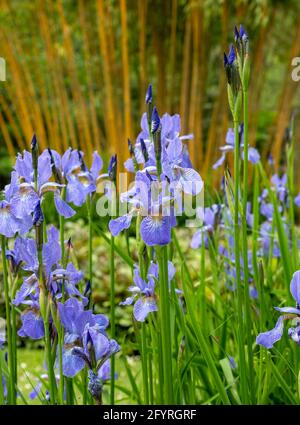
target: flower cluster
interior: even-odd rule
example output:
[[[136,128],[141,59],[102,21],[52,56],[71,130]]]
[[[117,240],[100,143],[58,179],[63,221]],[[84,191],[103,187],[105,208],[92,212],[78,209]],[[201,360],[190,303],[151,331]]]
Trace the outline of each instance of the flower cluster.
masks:
[[[111,232],[115,237],[122,231],[129,228],[133,217],[138,215],[142,218],[140,226],[140,233],[143,240],[148,246],[167,245],[171,238],[171,230],[176,224],[176,215],[183,212],[181,199],[183,194],[196,195],[201,192],[203,185],[201,177],[192,167],[187,148],[183,141],[191,139],[193,135],[180,136],[180,118],[177,114],[172,116],[165,114],[159,117],[156,107],[149,107],[152,101],[152,89],[148,89],[146,99],[150,111],[142,116],[141,125],[142,130],[136,140],[135,146],[129,143],[131,157],[125,162],[125,166],[128,171],[135,173],[135,181],[132,188],[128,192],[121,194],[120,200],[129,204],[129,210],[127,214],[110,221],[109,226]]]
[[[94,152],[93,162],[90,170],[86,165],[81,151],[75,150],[69,148],[62,156],[55,151],[49,149],[42,152],[38,157],[35,151],[37,142],[34,135],[32,142],[32,152],[25,151],[17,156],[14,168],[11,174],[11,182],[5,187],[4,194],[4,198],[0,203],[0,234],[9,238],[13,237],[16,233],[23,235],[27,233],[33,225],[33,213],[39,203],[42,204],[45,197],[46,193],[53,193],[55,207],[59,215],[68,218],[74,215],[75,211],[69,204],[80,206],[84,204],[88,196],[96,191],[96,183],[103,165],[102,160],[97,152]]]

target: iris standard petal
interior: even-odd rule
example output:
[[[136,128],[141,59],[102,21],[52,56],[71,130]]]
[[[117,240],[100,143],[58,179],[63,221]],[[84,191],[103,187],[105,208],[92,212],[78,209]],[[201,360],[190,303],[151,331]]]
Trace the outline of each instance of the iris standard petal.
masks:
[[[101,157],[100,156],[96,150],[93,154],[93,162],[90,171],[94,179],[95,180],[96,180],[99,174],[99,173],[103,166],[103,162]]]

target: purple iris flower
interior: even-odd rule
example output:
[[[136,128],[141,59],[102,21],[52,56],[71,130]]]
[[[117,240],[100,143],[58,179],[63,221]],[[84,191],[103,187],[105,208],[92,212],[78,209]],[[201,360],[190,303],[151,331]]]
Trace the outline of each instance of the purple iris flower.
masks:
[[[52,168],[51,159],[47,150],[45,150],[38,158],[38,162],[37,166],[38,170],[38,177],[37,188],[35,187],[34,180],[34,174],[32,156],[28,151],[24,151],[23,155],[18,154],[15,166],[15,173],[11,182],[6,189],[6,192],[9,193],[12,211],[15,216],[20,219],[23,219],[32,213],[39,201],[43,201],[44,195],[48,192],[53,192],[54,196],[54,201],[57,212],[64,217],[68,218],[75,214],[75,212],[61,197],[61,190],[65,185],[50,180],[52,176]]]
[[[270,221],[265,221],[261,226],[260,231],[260,235],[258,239],[262,247],[262,252],[258,254],[262,255],[261,256],[265,255],[269,255],[270,251],[272,234],[272,225]],[[281,254],[280,255],[280,250],[277,239],[276,240],[273,235],[273,249],[272,256],[276,258],[279,258]]]
[[[143,240],[148,246],[165,245],[171,241],[171,228],[176,225],[176,212],[182,212],[182,193],[193,195],[199,194],[203,188],[203,182],[199,174],[193,169],[184,140],[192,139],[192,135],[180,136],[180,118],[178,114],[172,116],[166,113],[160,118],[154,105],[151,115],[150,129],[147,113],[143,114],[141,122],[142,130],[136,140],[135,146],[131,148],[131,157],[125,163],[125,168],[129,171],[136,173],[134,185],[130,190],[120,196],[121,202],[126,202],[129,206],[129,212],[109,222],[109,229],[115,237],[122,231],[129,228],[133,217],[138,214],[143,217],[140,227],[140,233]],[[157,165],[160,161],[161,175],[158,175]]]
[[[166,150],[170,145],[177,149],[176,165],[185,168],[192,168],[186,148],[186,146],[175,142],[178,138],[181,141],[192,139],[193,135],[192,134],[180,136],[180,116],[176,114],[172,116],[166,113],[160,119],[161,142],[162,148],[162,160],[163,172],[165,165],[166,167],[169,161]],[[147,116],[145,112],[142,117],[141,124],[142,131],[141,131],[136,140],[134,151],[135,158],[138,164],[147,167],[155,166],[156,164],[154,145],[152,141],[152,137],[149,133],[149,128]],[[125,168],[131,172],[135,172],[132,157],[125,162]],[[171,151],[172,147],[168,149]],[[175,144],[178,145],[176,148]]]
[[[204,236],[204,241],[206,248],[208,245],[208,238],[209,234],[213,232],[215,226],[216,218],[220,211],[220,205],[214,204],[210,207],[204,208],[204,215],[203,212],[203,208],[197,210],[197,214],[196,214],[199,219],[203,219],[203,226],[197,231],[195,233],[190,244],[191,248],[195,249],[199,248],[202,244],[202,233]]]
[[[294,202],[297,207],[300,207],[300,193],[294,198]]]
[[[135,186],[128,192],[121,196],[121,200],[128,202],[131,207],[130,212],[116,219],[110,220],[109,224],[109,228],[112,234],[116,236],[125,229],[129,228],[133,217],[138,214],[144,217],[141,222],[140,229],[141,237],[148,246],[161,245],[165,245],[169,243],[171,238],[171,229],[175,224],[172,217],[172,213],[168,211],[170,197],[164,195],[164,186],[167,186],[166,180],[164,185],[162,182],[162,189],[160,189],[160,183],[153,181],[149,173],[138,172],[136,175]]]
[[[224,146],[220,147],[222,154],[221,156],[211,168],[216,169],[221,166],[224,162],[226,158],[226,154],[229,152],[233,152],[235,143],[234,132],[232,128],[229,128],[226,135],[226,140],[225,138],[226,143]],[[260,159],[260,155],[258,151],[254,148],[252,147],[248,147],[248,161],[252,163],[252,164],[256,164]],[[243,160],[244,160],[244,150],[243,137],[244,139],[243,130],[243,126],[241,126],[240,129],[240,136],[241,140],[240,147],[240,153]]]
[[[265,332],[259,334],[256,339],[256,343],[265,347],[268,349],[272,348],[275,343],[280,340],[283,334],[284,326],[284,320],[296,319],[297,326],[289,329],[288,335],[300,346],[299,335],[300,311],[300,271],[296,271],[293,276],[291,282],[290,287],[290,291],[293,297],[296,302],[296,307],[282,307],[284,308],[275,307],[275,309],[283,314],[277,321],[275,326],[272,330]]]
[[[133,295],[129,297],[124,301],[119,304],[121,305],[130,305],[134,303],[133,313],[135,320],[142,322],[148,317],[149,313],[153,312],[158,311],[155,292],[155,283],[158,279],[158,265],[152,262],[149,267],[147,275],[147,281],[141,278],[139,269],[136,265],[134,271],[134,276],[133,280],[135,285],[128,288],[128,289]],[[168,265],[168,276],[169,282],[172,280],[175,274],[175,269],[172,263],[169,260]]]
[[[28,336],[34,339],[38,339],[43,337],[43,322],[40,313],[38,299],[39,301],[38,255],[35,240],[28,238],[19,238],[15,240],[14,250],[12,252],[20,267],[25,271],[32,272],[29,276],[25,277],[21,286],[17,292],[13,302],[14,305],[18,306],[22,304],[28,307],[21,315],[22,323],[22,327],[19,332],[19,336]],[[43,265],[45,276],[46,284],[53,297],[60,300],[63,292],[70,297],[77,297],[81,298],[83,303],[87,304],[88,300],[76,287],[83,278],[83,273],[76,270],[72,263],[69,263],[65,270],[60,266],[61,256],[61,248],[59,242],[59,232],[54,226],[50,226],[47,231],[47,242],[43,244],[42,251]]]
[[[275,186],[278,198],[281,202],[285,202],[287,199],[288,190],[287,189],[287,175],[285,174],[283,174],[280,178],[278,174],[274,174],[271,179],[271,181],[273,184]]]
[[[61,322],[65,330],[65,334],[63,358],[63,371],[65,376],[72,377],[74,376],[87,365],[91,368],[94,358],[96,362],[102,361],[102,364],[113,354],[119,350],[118,344],[113,340],[109,340],[106,335],[105,330],[109,323],[108,319],[103,315],[97,314],[93,314],[91,310],[84,310],[84,306],[75,298],[70,298],[64,304],[58,303],[58,309]],[[93,355],[91,358],[91,349]]]
[[[93,154],[93,161],[92,165],[90,169],[88,169],[83,160],[83,153],[75,150],[75,154],[79,159],[80,166],[76,168],[73,168],[71,172],[66,175],[66,179],[68,180],[66,198],[68,202],[72,202],[75,206],[80,206],[84,204],[88,195],[91,195],[94,191],[95,193],[98,180],[100,178],[99,173],[103,166],[103,162],[96,150]],[[69,154],[74,155],[74,151]]]

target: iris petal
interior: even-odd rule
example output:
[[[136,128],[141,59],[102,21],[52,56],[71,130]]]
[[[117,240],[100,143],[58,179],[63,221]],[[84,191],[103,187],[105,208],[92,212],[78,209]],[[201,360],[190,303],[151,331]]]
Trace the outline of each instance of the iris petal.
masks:
[[[158,310],[156,302],[154,298],[150,297],[142,297],[137,300],[137,301],[134,306],[134,308],[133,312],[134,316],[137,321],[144,322],[150,312],[153,312]]]
[[[161,245],[165,245],[169,243],[171,238],[171,232],[170,217],[167,216],[163,217],[154,217],[148,216],[143,219],[141,223],[140,230],[141,236],[144,242],[149,246]]]
[[[62,216],[66,218],[69,218],[76,214],[76,212],[63,200],[59,194],[55,193],[54,196],[54,201],[57,212]]]
[[[290,291],[297,304],[300,305],[300,271],[296,271],[293,275],[290,286]]]
[[[128,229],[130,226],[132,218],[132,215],[130,214],[126,214],[126,215],[119,217],[120,218],[110,220],[109,225],[109,229],[113,236],[117,236],[119,233],[125,229]]]
[[[280,340],[283,334],[283,316],[281,316],[278,320],[275,326],[272,330],[265,332],[259,334],[256,339],[256,343],[263,346],[268,349],[272,348],[274,344],[275,343]]]

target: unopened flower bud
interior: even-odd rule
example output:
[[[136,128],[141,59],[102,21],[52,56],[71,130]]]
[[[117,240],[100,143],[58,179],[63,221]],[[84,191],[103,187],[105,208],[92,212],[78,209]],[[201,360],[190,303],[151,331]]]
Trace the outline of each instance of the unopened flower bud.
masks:
[[[102,404],[102,391],[103,385],[96,373],[95,373],[91,370],[89,370],[88,375],[88,389],[93,398],[97,401],[98,404]]]
[[[144,141],[141,137],[140,142],[142,153],[144,157],[145,162],[147,162],[149,159],[149,157],[146,145]]]
[[[152,103],[152,86],[153,85],[149,84],[146,92],[145,100],[146,104],[148,104]]]
[[[108,174],[110,179],[114,182],[116,181],[117,171],[117,155],[112,155],[110,159],[109,165],[108,168]]]

